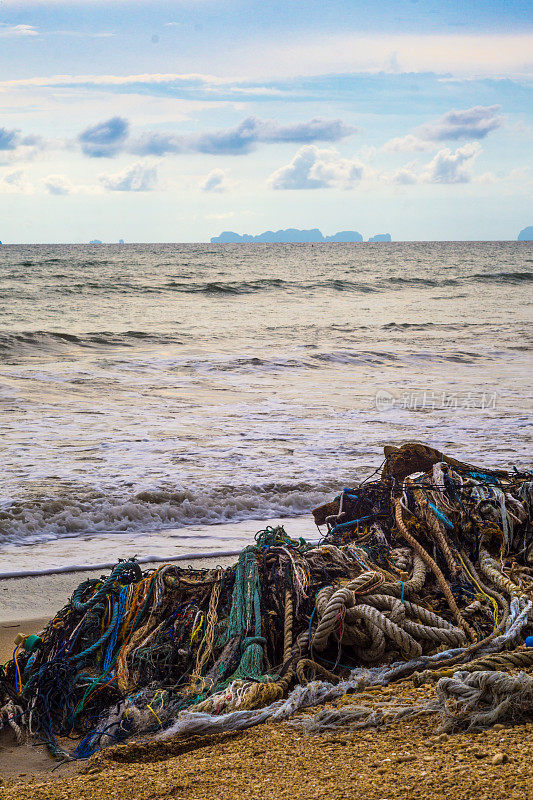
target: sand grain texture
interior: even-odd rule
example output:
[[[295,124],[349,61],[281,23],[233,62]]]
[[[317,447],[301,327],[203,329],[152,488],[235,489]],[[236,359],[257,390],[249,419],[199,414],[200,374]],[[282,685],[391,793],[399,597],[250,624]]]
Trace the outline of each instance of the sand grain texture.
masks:
[[[138,742],[104,751],[79,767],[80,772],[63,777],[59,768],[52,780],[30,779],[25,785],[11,780],[0,792],[1,800],[158,800],[163,797],[181,800],[314,800],[322,797],[340,800],[522,800],[533,797],[533,764],[530,753],[533,742],[533,722],[513,727],[501,727],[477,734],[439,735],[435,716],[397,723],[387,730],[340,731],[308,737],[286,724],[272,723],[242,732],[147,743]],[[432,691],[428,686],[416,690],[406,683],[393,693],[412,700],[426,698]],[[366,693],[365,701],[383,700],[383,692]]]

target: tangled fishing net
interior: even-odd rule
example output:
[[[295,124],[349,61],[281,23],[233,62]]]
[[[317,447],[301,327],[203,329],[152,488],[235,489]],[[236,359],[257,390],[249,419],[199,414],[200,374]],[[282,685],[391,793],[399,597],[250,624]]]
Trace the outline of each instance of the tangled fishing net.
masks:
[[[398,448],[386,448],[382,474],[353,488],[344,488],[334,500],[312,512],[323,537],[318,545],[290,538],[282,527],[261,530],[232,567],[195,570],[168,564],[143,572],[135,560],[120,561],[106,578],[86,580],[40,634],[24,638],[0,673],[0,727],[11,727],[19,742],[26,734],[45,744],[56,758],[82,758],[135,734],[149,736],[189,735],[243,729],[270,719],[290,719],[301,709],[322,705],[342,696],[411,676],[415,682],[437,682],[436,697],[417,707],[402,700],[371,709],[358,702],[294,721],[309,732],[344,725],[363,727],[415,715],[440,711],[449,730],[492,724],[497,718],[522,719],[533,715],[533,679],[524,673],[515,679],[500,670],[533,667],[533,651],[520,647],[533,627],[533,476],[528,473],[486,470],[454,460],[427,446],[411,443]]]

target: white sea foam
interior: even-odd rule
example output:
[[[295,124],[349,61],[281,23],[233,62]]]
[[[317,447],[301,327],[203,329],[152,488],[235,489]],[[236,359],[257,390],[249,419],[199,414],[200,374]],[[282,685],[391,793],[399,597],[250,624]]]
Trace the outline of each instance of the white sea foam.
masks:
[[[66,494],[40,499],[29,499],[24,502],[5,499],[0,517],[0,544],[27,545],[58,539],[85,537],[106,534],[118,534],[150,531],[154,533],[167,529],[180,529],[179,540],[199,543],[203,538],[213,542],[213,533],[207,527],[202,534],[196,527],[193,533],[187,532],[190,526],[215,526],[225,522],[238,522],[244,520],[266,520],[273,517],[292,517],[308,514],[310,509],[327,499],[335,487],[329,486],[314,488],[304,485],[283,485],[254,490],[250,487],[228,487],[197,493],[181,491],[145,490],[128,497],[111,496],[101,493],[84,491],[79,497]]]

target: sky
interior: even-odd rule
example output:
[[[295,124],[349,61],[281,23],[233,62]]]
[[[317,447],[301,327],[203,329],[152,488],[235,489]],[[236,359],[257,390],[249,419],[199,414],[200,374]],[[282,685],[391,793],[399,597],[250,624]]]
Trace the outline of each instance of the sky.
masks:
[[[0,0],[0,239],[4,242],[170,241],[179,242],[205,241],[225,230],[254,234],[287,227],[320,228],[326,236],[342,230],[357,230],[366,238],[388,232],[394,240],[452,240],[515,239],[522,228],[533,224],[532,105],[533,5],[525,0],[376,0],[371,5],[361,0],[272,0],[268,3],[249,0]]]

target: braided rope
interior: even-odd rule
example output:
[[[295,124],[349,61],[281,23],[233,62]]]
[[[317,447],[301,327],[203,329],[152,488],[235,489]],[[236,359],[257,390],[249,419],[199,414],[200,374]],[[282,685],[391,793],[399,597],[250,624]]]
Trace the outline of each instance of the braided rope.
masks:
[[[413,636],[433,642],[437,645],[441,644],[445,644],[450,648],[462,645],[466,642],[463,630],[459,628],[448,629],[446,628],[425,626],[408,619],[403,622],[403,629]]]
[[[497,563],[486,550],[480,547],[479,556],[479,564],[481,572],[495,585],[500,589],[512,597],[514,596],[521,597],[528,597],[528,594],[522,590],[512,581],[499,570]]]
[[[352,591],[345,586],[333,592],[328,601],[312,640],[312,647],[319,651],[323,650],[327,645],[330,636],[336,626],[342,621],[347,607],[351,607],[355,602],[354,596]],[[321,591],[317,596],[317,612],[319,612],[319,602],[321,608],[324,596],[320,597]]]
[[[437,519],[430,509],[426,499],[420,490],[415,490],[414,494],[425,521],[433,537],[437,543],[443,554],[451,574],[454,578],[461,570],[461,566],[455,560],[446,537],[443,532]]]
[[[466,664],[462,664],[454,669],[425,670],[421,672],[415,672],[412,677],[413,685],[420,686],[429,683],[435,682],[442,677],[451,677],[456,672],[472,672],[493,670],[498,671],[520,668],[526,669],[533,666],[533,648],[528,649],[518,649],[508,652],[490,654],[474,660]]]
[[[529,719],[533,710],[533,677],[522,673],[512,677],[500,672],[481,671],[472,673],[458,672],[451,678],[441,678],[436,687],[437,696],[444,707],[444,719],[443,730],[448,731],[463,728],[470,730],[480,730],[494,724],[498,719],[512,719],[516,720]]]
[[[402,517],[402,507],[399,498],[395,498],[394,503],[396,520],[400,533],[419,555],[428,567],[434,574],[438,584],[445,596],[449,607],[458,623],[463,629],[470,640],[475,641],[476,637],[476,633],[466,621],[458,607],[449,586],[444,577],[439,567],[423,547],[409,532],[406,527]]]
[[[367,616],[363,618],[363,624],[370,637],[370,644],[359,645],[355,640],[355,651],[361,660],[367,663],[374,663],[379,661],[384,656],[386,649],[386,640],[385,633]],[[354,631],[355,627],[347,627],[344,634],[350,636]]]
[[[362,604],[357,606],[353,610],[354,613],[361,618],[367,618],[389,638],[396,644],[404,656],[411,658],[421,655],[422,651],[421,645],[417,642],[402,628],[394,623],[378,610],[367,604]]]
[[[285,605],[284,628],[284,644],[283,663],[287,662],[291,657],[292,651],[293,608],[292,599],[292,593],[288,587],[285,592]]]
[[[388,594],[397,597],[404,595],[414,594],[420,591],[424,585],[427,573],[426,564],[419,554],[415,551],[413,555],[413,570],[411,578],[404,582],[398,581],[393,583],[387,582],[380,587],[380,594]]]

